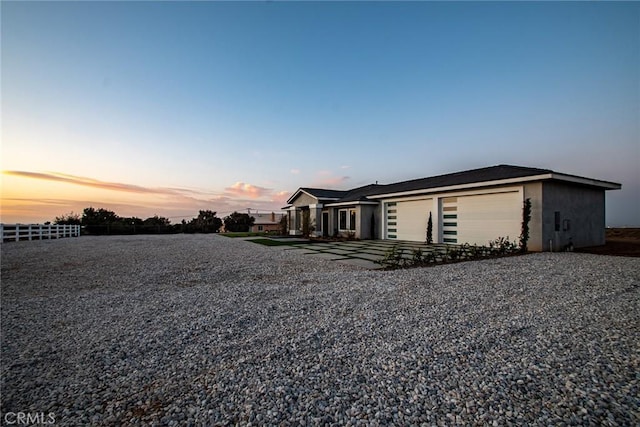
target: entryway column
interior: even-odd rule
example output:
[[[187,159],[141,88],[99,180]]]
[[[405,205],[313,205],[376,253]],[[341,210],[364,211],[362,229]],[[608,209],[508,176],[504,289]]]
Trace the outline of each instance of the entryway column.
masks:
[[[289,235],[302,235],[300,220],[301,220],[301,211],[294,206],[292,206],[288,209],[289,221]]]

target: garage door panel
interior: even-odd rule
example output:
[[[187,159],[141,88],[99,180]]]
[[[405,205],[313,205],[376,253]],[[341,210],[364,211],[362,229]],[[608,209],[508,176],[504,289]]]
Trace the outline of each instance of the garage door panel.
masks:
[[[521,196],[519,192],[502,193],[463,197],[458,198],[458,242],[484,245],[499,237],[509,237],[512,241],[519,236],[521,224]]]
[[[431,199],[424,200],[418,200],[397,202],[395,208],[396,211],[395,215],[397,218],[393,220],[388,220],[396,223],[396,225],[388,225],[388,230],[397,230],[387,234],[395,235],[397,240],[426,241],[426,231],[429,211],[431,207]]]

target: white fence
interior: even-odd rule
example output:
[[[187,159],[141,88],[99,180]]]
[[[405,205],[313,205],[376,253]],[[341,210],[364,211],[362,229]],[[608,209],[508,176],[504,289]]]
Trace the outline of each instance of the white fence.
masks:
[[[53,225],[31,224],[0,224],[0,232],[3,242],[8,241],[33,240],[54,239],[68,237],[76,237],[80,236],[80,225]]]

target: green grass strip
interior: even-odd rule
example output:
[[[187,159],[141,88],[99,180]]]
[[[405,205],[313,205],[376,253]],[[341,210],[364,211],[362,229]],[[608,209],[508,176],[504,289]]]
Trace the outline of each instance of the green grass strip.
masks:
[[[221,237],[222,236],[233,238],[249,237],[260,236],[266,236],[269,234],[265,232],[229,232],[227,233],[220,233]]]
[[[278,241],[266,238],[258,238],[256,239],[249,239],[248,241],[267,246],[290,246],[297,245],[305,243],[306,242],[294,242]]]

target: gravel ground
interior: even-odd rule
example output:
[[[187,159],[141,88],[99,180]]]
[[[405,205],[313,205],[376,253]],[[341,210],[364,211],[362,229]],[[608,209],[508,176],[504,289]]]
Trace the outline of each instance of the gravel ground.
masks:
[[[1,269],[2,413],[14,412],[53,413],[57,424],[125,425],[130,424],[184,425],[251,424],[308,425],[640,425],[640,259],[571,253],[540,254],[396,271],[370,271],[215,235],[163,236],[92,237],[2,244]]]

